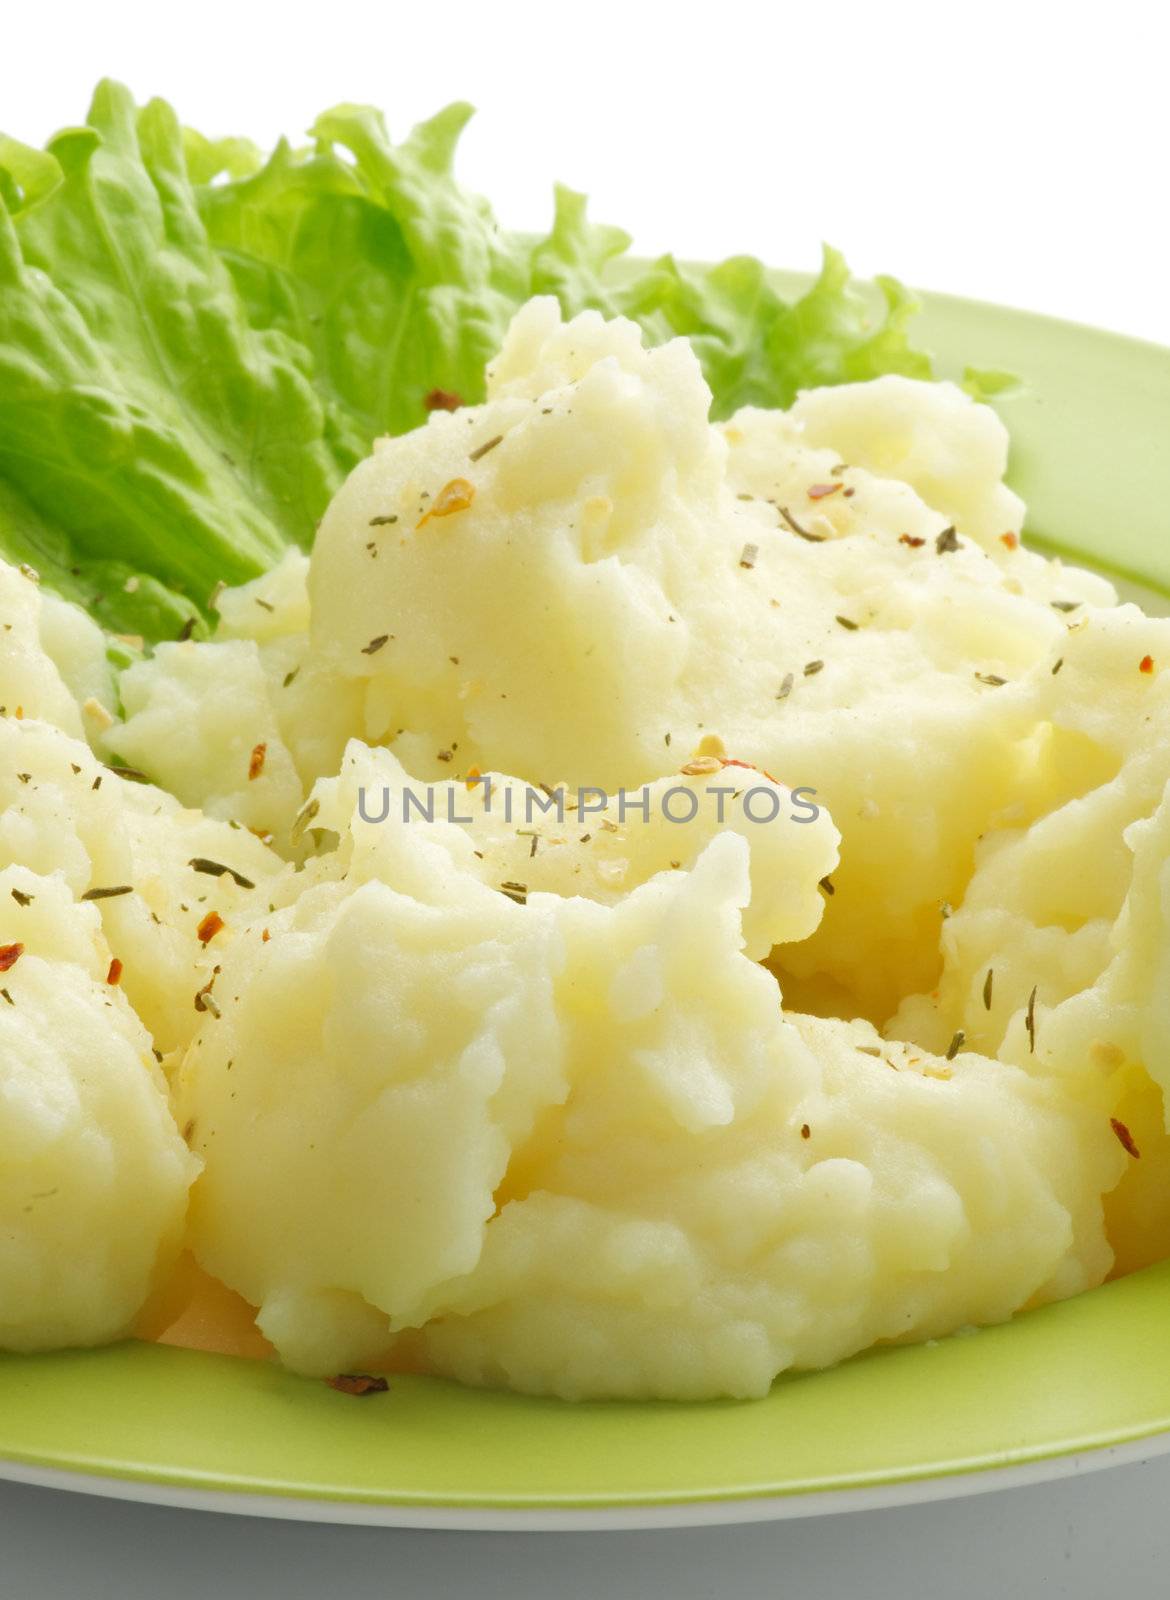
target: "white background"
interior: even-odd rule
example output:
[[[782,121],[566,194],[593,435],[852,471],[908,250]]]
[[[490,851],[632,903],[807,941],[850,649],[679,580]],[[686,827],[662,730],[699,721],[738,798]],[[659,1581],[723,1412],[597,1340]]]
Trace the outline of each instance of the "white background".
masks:
[[[749,250],[780,266],[814,267],[822,238],[841,246],[859,272],[892,271],[909,283],[1042,310],[1170,343],[1167,196],[1168,69],[1153,4],[1116,3],[1096,9],[969,0],[964,4],[661,5],[441,0],[270,4],[56,3],[5,6],[0,29],[0,128],[32,141],[81,116],[96,77],[112,73],[144,97],[161,93],[204,132],[299,137],[318,111],[343,98],[380,103],[395,134],[454,97],[482,108],[464,141],[461,175],[491,198],[504,224],[537,229],[547,222],[554,178],[590,192],[596,217],[626,226],[640,251],[707,257]],[[910,1510],[755,1529],[523,1539],[304,1528],[115,1506],[0,1485],[0,1592],[6,1600],[223,1595],[230,1599],[451,1595],[701,1597],[792,1595],[808,1600],[930,1592],[931,1597],[1164,1595],[1170,1553],[1170,1459],[1051,1486]]]

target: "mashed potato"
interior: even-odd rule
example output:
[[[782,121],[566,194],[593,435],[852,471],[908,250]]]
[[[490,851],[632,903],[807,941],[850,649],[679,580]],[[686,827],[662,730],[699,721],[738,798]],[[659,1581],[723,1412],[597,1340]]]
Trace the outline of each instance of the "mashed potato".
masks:
[[[488,376],[488,400],[378,444],[333,500],[312,551],[219,598],[215,638],[164,645],[121,675],[123,717],[100,737],[163,789],[112,777],[78,739],[106,704],[92,642],[18,573],[0,573],[14,616],[6,692],[23,710],[0,724],[0,865],[22,862],[124,964],[110,1010],[172,1058],[175,1117],[201,1162],[185,1236],[201,1267],[247,1299],[283,1362],[313,1375],[398,1360],[468,1380],[567,1396],[758,1396],[782,1370],[824,1366],[876,1343],[933,1337],[1080,1291],[1170,1250],[1167,862],[1170,857],[1170,625],[1119,604],[1108,582],[1021,548],[1022,505],[1003,482],[1008,439],[996,416],[952,386],[891,378],[802,395],[787,414],[749,409],[714,427],[699,367],[685,340],[647,351],[635,326],[535,300],[519,314]],[[0,1255],[0,1342],[88,1338],[58,1285],[33,1332],[6,1335]],[[85,995],[98,979],[60,935],[56,960]],[[149,1286],[140,1250],[135,1285],[101,1326],[123,1327]],[[103,884],[134,891],[86,903]]]
[[[890,1052],[865,1025],[784,1020],[774,978],[742,952],[741,915],[757,872],[804,887],[804,903],[773,913],[768,935],[801,935],[818,914],[817,876],[834,849],[830,830],[789,823],[749,830],[687,841],[688,864],[646,877],[633,862],[624,896],[582,874],[569,897],[539,887],[565,870],[552,848],[529,858],[527,883],[492,886],[488,837],[475,825],[404,822],[388,814],[314,865],[311,887],[238,938],[216,983],[223,1014],[207,1021],[183,1063],[179,1105],[207,1167],[196,1194],[191,1237],[200,1263],[260,1306],[259,1324],[287,1364],[322,1374],[382,1357],[403,1330],[424,1329],[420,1347],[435,1370],[564,1395],[758,1395],[788,1365],[821,1366],[879,1339],[925,1336],[1098,1282],[1109,1261],[1098,1199],[1124,1166],[1101,1095],[1061,1096],[1052,1085],[971,1057],[951,1066],[917,1052]],[[326,786],[315,821],[347,829],[353,816],[337,786]]]
[[[220,626],[213,643],[165,643],[122,675],[120,686],[126,718],[109,736],[120,757],[141,768],[187,805],[200,807],[210,816],[240,823],[288,847],[288,829],[303,800],[306,787],[318,777],[337,770],[351,725],[360,718],[360,690],[325,670],[308,652],[307,558],[292,551],[273,570],[253,582],[219,596]]]
[[[197,1167],[174,1126],[161,1073],[152,1058],[150,1038],[119,987],[109,982],[111,955],[96,904],[76,904],[63,878],[9,865],[0,871],[0,900],[15,911],[5,915],[6,932],[20,933],[0,954],[0,1155],[0,1349],[32,1350],[101,1342],[123,1336],[181,1247],[187,1192]]]
[[[51,595],[42,595],[36,572],[0,561],[0,693],[4,695],[0,716],[42,719],[77,737],[98,736],[112,721],[113,688],[101,631],[83,612]]]
[[[791,958],[805,1000],[884,1020],[906,992],[933,980],[942,903],[960,898],[976,841],[1011,808],[1027,819],[1083,784],[1084,775],[1021,760],[1036,719],[1012,684],[1049,671],[1062,646],[1069,616],[1051,603],[1113,602],[1108,584],[996,541],[994,556],[967,537],[1000,521],[1016,545],[1021,507],[1000,482],[1007,444],[999,421],[954,389],[891,378],[847,390],[836,404],[807,396],[790,415],[746,410],[720,430],[707,425],[708,392],[685,341],[646,351],[634,326],[587,315],[562,325],[553,301],[536,301],[519,316],[489,377],[489,404],[475,411],[437,414],[415,435],[382,442],[337,495],[319,532],[310,574],[313,645],[339,676],[366,685],[364,716],[350,731],[369,740],[391,740],[412,772],[437,776],[452,751],[459,766],[495,767],[537,783],[635,784],[666,774],[705,731],[720,734],[732,754],[818,793],[845,838],[836,896],[820,934]],[[839,423],[843,444],[863,446],[866,460],[903,467],[911,481],[877,477],[824,442]],[[876,444],[887,417],[898,449]]]
[[[175,1125],[159,1061],[185,1044],[199,1021],[195,995],[209,982],[243,896],[275,870],[276,859],[250,834],[183,808],[172,796],[112,772],[79,737],[88,721],[99,738],[113,719],[95,693],[103,684],[104,646],[92,623],[59,601],[43,604],[33,580],[0,563],[0,696],[7,705],[0,732],[0,1349],[34,1349],[96,1343],[124,1335],[181,1250],[188,1189],[197,1169]],[[69,685],[101,713],[83,711]]]
[[[121,984],[162,1052],[185,1045],[199,1020],[193,1001],[231,935],[237,911],[279,863],[269,850],[248,832],[182,807],[173,797],[149,785],[119,777],[95,758],[87,747],[45,724],[10,719],[0,720],[0,865],[19,863],[63,881],[78,901],[91,896],[112,950],[122,963]],[[19,933],[10,908],[7,926]]]

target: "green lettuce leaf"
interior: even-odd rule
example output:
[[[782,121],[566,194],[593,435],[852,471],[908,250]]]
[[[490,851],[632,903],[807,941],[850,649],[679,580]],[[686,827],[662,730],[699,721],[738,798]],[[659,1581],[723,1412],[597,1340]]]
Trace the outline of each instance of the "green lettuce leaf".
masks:
[[[207,238],[186,173],[180,127],[169,108],[157,101],[137,112],[126,90],[103,84],[95,98],[87,127],[59,134],[48,147],[61,178],[43,197],[15,212],[0,209],[0,475],[4,549],[22,540],[36,549],[47,580],[69,592],[84,578],[90,611],[110,628],[153,635],[179,628],[219,580],[242,581],[274,561],[291,540],[306,542],[341,474],[325,444],[322,412],[301,347],[250,325],[229,272]]]
[[[693,340],[721,416],[744,404],[787,405],[800,387],[899,372],[928,377],[932,368],[907,333],[915,302],[892,279],[879,280],[881,300],[852,283],[842,257],[829,249],[813,287],[788,301],[760,262],[741,256],[712,267],[630,263],[623,231],[590,221],[582,195],[558,188],[552,229],[540,239],[500,230],[486,203],[455,180],[455,150],[471,108],[452,104],[394,145],[378,111],[343,105],[321,115],[301,149],[282,141],[267,159],[245,138],[210,139],[186,129],[160,100],[138,108],[125,88],[106,82],[98,88],[85,126],[60,133],[43,152],[0,137],[0,552],[38,567],[47,583],[83,603],[109,630],[159,639],[192,627],[218,581],[240,582],[269,566],[290,543],[306,546],[333,491],[378,435],[419,425],[435,390],[480,400],[485,366],[516,308],[533,293],[554,293],[569,314],[588,307],[635,318],[654,342],[682,333]]]

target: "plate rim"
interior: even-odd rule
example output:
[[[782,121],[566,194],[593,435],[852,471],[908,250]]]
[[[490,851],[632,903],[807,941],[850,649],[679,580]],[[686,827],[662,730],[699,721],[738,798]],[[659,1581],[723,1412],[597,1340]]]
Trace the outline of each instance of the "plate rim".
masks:
[[[840,1488],[725,1497],[675,1497],[657,1501],[519,1507],[345,1498],[252,1491],[243,1484],[231,1489],[198,1487],[151,1478],[27,1464],[0,1456],[0,1482],[144,1505],[206,1513],[325,1524],[444,1531],[527,1533],[643,1531],[787,1521],[907,1507],[1033,1486],[1151,1460],[1170,1454],[1170,1427],[1128,1440],[1018,1462]]]

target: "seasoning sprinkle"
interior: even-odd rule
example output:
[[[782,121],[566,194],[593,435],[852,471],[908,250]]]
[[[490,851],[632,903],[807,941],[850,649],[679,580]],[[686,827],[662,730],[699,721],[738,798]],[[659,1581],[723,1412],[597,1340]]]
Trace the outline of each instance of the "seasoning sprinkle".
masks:
[[[249,782],[257,779],[262,773],[264,768],[267,748],[266,742],[260,742],[253,747],[249,761],[248,776]]]
[[[499,885],[500,891],[518,904],[525,905],[527,901],[528,891],[527,885],[517,882],[507,881]]]
[[[116,986],[119,984],[123,970],[123,962],[118,958],[114,957],[111,961],[108,969],[106,981],[108,986]]]
[[[1064,663],[1064,658],[1062,657],[1056,661],[1051,670],[1051,674],[1054,676],[1060,672]]]
[[[979,681],[989,686],[997,687],[1006,685],[1007,680],[998,675],[979,672],[975,672],[974,676]]]
[[[1152,656],[1146,654],[1139,663],[1139,671],[1145,675],[1152,675],[1154,670],[1154,660]]]
[[[0,994],[8,1005],[15,1006],[15,1002],[7,988],[0,988]]]
[[[191,615],[185,621],[177,637],[177,642],[186,642],[190,640],[193,634],[197,620],[195,616]]]
[[[368,525],[371,527],[377,527],[390,526],[396,524],[399,519],[397,514],[377,515],[370,519]]]
[[[484,443],[475,450],[469,453],[469,460],[476,463],[503,441],[503,434],[498,434]]]
[[[835,887],[830,877],[826,876],[819,880],[819,886],[827,896],[832,897],[835,893]]]
[[[387,1392],[389,1388],[388,1380],[384,1376],[364,1374],[340,1374],[325,1380],[329,1387],[340,1393],[353,1396],[362,1397],[377,1393]]]
[[[24,945],[18,942],[0,946],[0,972],[7,972],[12,968],[23,953]]]
[[[857,631],[861,625],[858,622],[842,615],[837,615],[834,620],[842,627],[849,631]]]
[[[463,403],[461,398],[457,393],[439,388],[434,388],[425,395],[423,401],[424,407],[429,413],[437,410],[454,411],[460,409]]]
[[[938,554],[950,553],[958,550],[960,546],[955,526],[951,525],[938,535],[935,541],[935,547]]]
[[[992,1002],[994,972],[990,967],[987,972],[982,991],[982,999],[985,1010],[990,1011]]]
[[[882,1052],[879,1047],[865,1046],[858,1046],[859,1052],[868,1056],[879,1059],[881,1058]]]
[[[459,477],[451,480],[440,489],[433,503],[416,525],[416,532],[430,520],[449,516],[468,509],[472,503],[476,492],[475,486],[466,479]]]
[[[206,914],[197,927],[197,936],[202,944],[206,946],[225,926],[224,921],[217,911],[212,910]]]
[[[801,525],[792,515],[787,507],[781,505],[776,507],[780,516],[787,527],[796,535],[809,542],[825,542],[827,535],[812,532]]]
[[[194,995],[194,1007],[198,1013],[206,1012],[217,1019],[221,1018],[221,1010],[211,991],[214,978]]]
[[[1114,1117],[1110,1117],[1110,1123],[1112,1130],[1127,1153],[1134,1159],[1140,1159],[1140,1151],[1136,1144],[1131,1133],[1126,1124]]]
[[[226,875],[232,878],[238,887],[249,890],[255,887],[254,883],[231,867],[208,858],[197,857],[190,860],[188,864],[194,871],[216,877]]]
[[[955,1032],[946,1053],[945,1059],[948,1061],[954,1060],[965,1042],[965,1032],[960,1029]]]
[[[81,897],[82,901],[93,901],[117,897],[133,893],[133,888],[129,884],[109,887],[94,887],[84,892]]]
[[[368,642],[367,645],[361,648],[361,653],[368,655],[372,655],[378,652],[387,643],[390,636],[387,634],[375,637]]]
[[[35,897],[22,891],[14,886],[11,890],[11,895],[18,905],[22,907],[26,907],[32,902]]]
[[[739,562],[741,568],[749,569],[754,568],[759,554],[759,546],[749,543],[744,546]]]
[[[811,1137],[811,1130],[809,1124],[805,1123],[801,1127],[800,1133],[802,1139],[807,1140]]]
[[[1063,613],[1069,613],[1080,608],[1083,602],[1077,601],[1055,600],[1050,603],[1052,608]]]
[[[105,763],[107,770],[125,781],[146,784],[150,784],[151,780],[147,774],[139,769],[131,766],[118,763]]]
[[[830,483],[820,483],[810,486],[807,492],[810,499],[816,501],[827,497],[839,491],[843,486],[841,481]]]
[[[1029,1052],[1034,1054],[1036,1039],[1035,1006],[1037,995],[1037,987],[1034,986],[1028,998],[1025,1022],[1029,1040]]]
[[[289,688],[298,675],[299,668],[294,668],[284,675],[282,682],[282,688]]]
[[[816,660],[806,663],[803,669],[803,673],[806,677],[815,675],[823,669],[825,664],[823,660]]]
[[[320,801],[314,796],[308,801],[295,818],[290,831],[291,842],[298,843],[320,810]]]
[[[1019,536],[1014,532],[1008,532],[1000,535],[1000,542],[1009,550],[1015,550],[1019,545]]]
[[[911,548],[920,548],[924,546],[926,542],[925,538],[904,533],[899,536],[899,543]]]
[[[788,672],[784,677],[782,681],[776,698],[780,701],[786,700],[791,693],[794,683],[794,676],[792,672]]]

